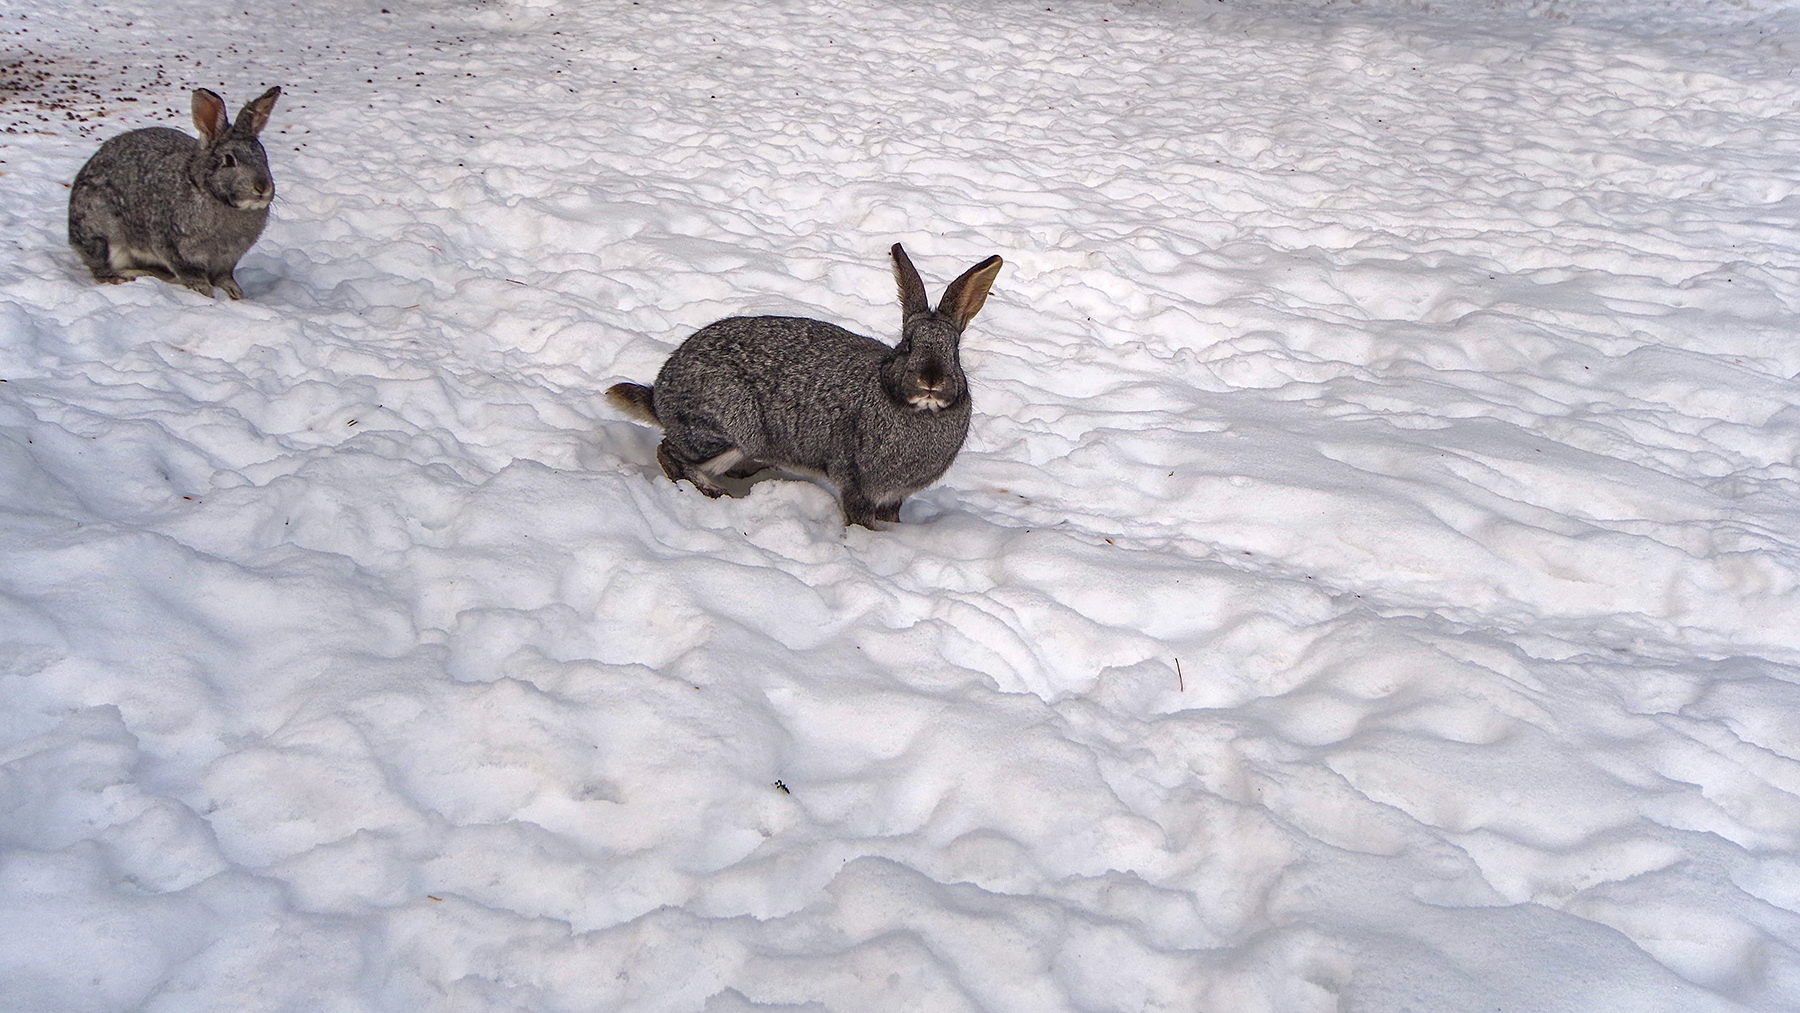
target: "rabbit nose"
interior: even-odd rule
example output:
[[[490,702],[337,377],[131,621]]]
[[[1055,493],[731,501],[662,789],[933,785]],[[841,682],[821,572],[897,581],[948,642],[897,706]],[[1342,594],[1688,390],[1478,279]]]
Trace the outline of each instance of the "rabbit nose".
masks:
[[[271,191],[271,186],[269,182],[265,181],[259,181],[253,185],[253,192],[258,196],[267,196]]]

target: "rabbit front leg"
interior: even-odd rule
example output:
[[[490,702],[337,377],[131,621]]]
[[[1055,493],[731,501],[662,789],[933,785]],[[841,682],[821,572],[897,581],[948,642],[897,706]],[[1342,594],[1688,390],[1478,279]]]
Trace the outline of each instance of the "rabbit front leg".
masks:
[[[235,281],[231,267],[226,269],[223,273],[214,274],[210,280],[212,284],[224,290],[231,300],[240,300],[244,297],[244,293]]]

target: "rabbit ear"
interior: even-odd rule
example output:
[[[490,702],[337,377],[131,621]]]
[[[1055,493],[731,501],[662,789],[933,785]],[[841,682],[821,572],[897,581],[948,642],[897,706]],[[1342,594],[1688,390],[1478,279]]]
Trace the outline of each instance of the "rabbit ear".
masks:
[[[930,305],[921,279],[901,245],[897,242],[891,249],[904,319],[910,319],[916,315],[930,313]]]
[[[198,88],[193,92],[192,103],[192,113],[194,123],[205,143],[211,143],[229,127],[224,100],[216,93],[204,88]]]
[[[1000,256],[992,256],[971,268],[949,285],[937,309],[939,316],[948,316],[958,330],[963,329],[982,307],[1003,263]]]
[[[270,88],[255,100],[246,104],[240,112],[236,124],[237,129],[248,132],[253,136],[259,134],[266,125],[276,101],[280,94],[280,87],[276,86]]]

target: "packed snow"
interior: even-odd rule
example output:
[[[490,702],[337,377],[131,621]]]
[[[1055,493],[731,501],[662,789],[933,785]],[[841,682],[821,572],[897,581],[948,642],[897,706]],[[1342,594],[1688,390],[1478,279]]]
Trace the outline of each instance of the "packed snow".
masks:
[[[703,1011],[707,1013],[1792,1011],[1800,1005],[1800,11],[1782,0],[884,0],[10,1],[0,18],[0,1000],[4,1011]],[[885,250],[903,241],[932,292],[989,254],[1007,262],[962,345],[976,412],[962,456],[886,530],[845,529],[828,487],[775,477],[712,501],[656,468],[656,434],[605,403],[611,383],[642,381],[698,326],[734,314],[812,315],[891,342],[901,323]],[[104,137],[186,119],[190,89],[214,88],[234,109],[272,84],[284,90],[264,137],[278,190],[269,230],[238,266],[239,303],[157,282],[95,285],[63,238],[69,180]]]

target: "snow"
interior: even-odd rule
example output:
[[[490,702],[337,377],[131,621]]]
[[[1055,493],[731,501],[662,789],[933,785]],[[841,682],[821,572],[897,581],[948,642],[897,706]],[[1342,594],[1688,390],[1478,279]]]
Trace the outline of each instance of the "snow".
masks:
[[[1782,1011],[1800,1008],[1800,212],[1800,12],[1780,0],[1097,2],[1093,0],[735,0],[274,3],[16,0],[0,13],[0,224],[0,1009],[11,1011],[1232,1011]],[[892,341],[900,324],[885,249],[903,241],[932,291],[990,253],[1008,262],[963,344],[976,418],[959,461],[886,531],[843,530],[829,489],[773,480],[717,502],[661,478],[652,430],[616,415],[600,395],[619,380],[645,381],[689,332],[728,314],[808,314]],[[265,137],[279,190],[269,229],[237,270],[248,299],[214,302],[156,281],[94,285],[62,238],[67,181],[106,135],[184,120],[189,88],[218,89],[234,109],[273,83],[284,89]]]

